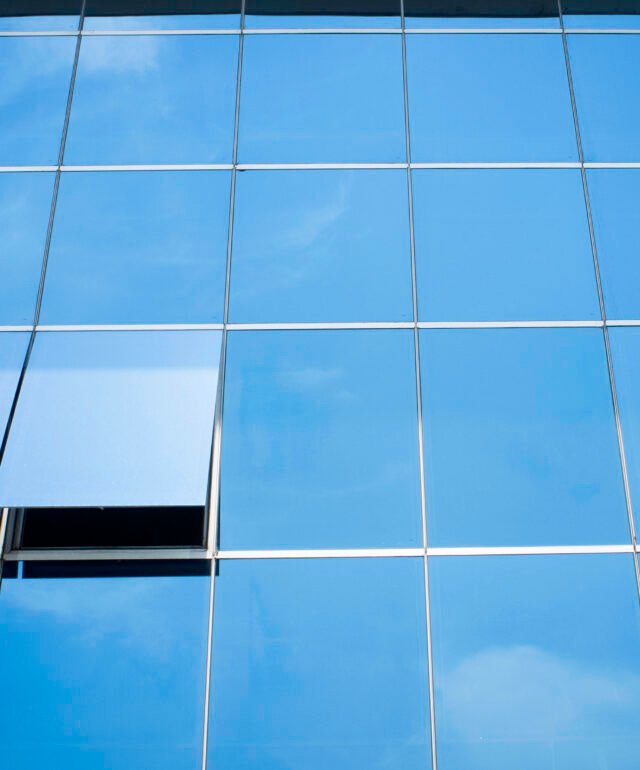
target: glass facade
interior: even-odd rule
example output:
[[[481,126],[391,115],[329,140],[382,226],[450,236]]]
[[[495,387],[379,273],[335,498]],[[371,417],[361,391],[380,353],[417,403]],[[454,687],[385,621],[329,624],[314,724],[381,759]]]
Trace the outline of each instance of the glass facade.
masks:
[[[0,583],[0,765],[16,769],[317,770],[636,770],[640,724],[640,306],[639,12],[589,3],[410,0],[169,2],[45,1],[0,10]]]

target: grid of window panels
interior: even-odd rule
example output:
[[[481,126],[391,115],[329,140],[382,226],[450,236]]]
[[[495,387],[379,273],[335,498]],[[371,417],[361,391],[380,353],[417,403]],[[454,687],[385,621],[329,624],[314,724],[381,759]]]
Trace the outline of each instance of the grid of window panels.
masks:
[[[534,16],[452,16],[417,0],[378,13],[281,6],[277,14],[260,0],[214,14],[112,16],[90,0],[74,15],[0,18],[0,384],[2,564],[0,600],[0,738],[8,767],[25,770],[48,765],[89,770],[297,769],[624,770],[635,768],[640,727],[640,577],[636,536],[640,489],[640,222],[640,138],[640,16],[573,13],[540,3]],[[125,530],[134,510],[142,513],[128,547],[77,548],[83,517],[117,519]],[[200,544],[164,541],[166,518],[205,512]]]

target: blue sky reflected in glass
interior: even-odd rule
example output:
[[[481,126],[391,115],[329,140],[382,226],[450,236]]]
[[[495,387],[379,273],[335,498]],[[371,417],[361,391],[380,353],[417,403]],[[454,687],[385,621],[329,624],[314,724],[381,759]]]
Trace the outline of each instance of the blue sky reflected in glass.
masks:
[[[637,14],[601,14],[597,15],[585,14],[564,14],[563,19],[565,28],[574,29],[584,28],[591,29],[640,29],[640,16]]]
[[[4,434],[16,390],[17,385],[29,341],[29,333],[24,332],[0,332],[0,437]]]
[[[219,770],[302,768],[306,770],[385,770],[392,767],[407,770],[428,770],[430,766],[426,639],[422,561],[418,559],[310,559],[222,562],[216,582],[211,711],[209,763]]]
[[[231,332],[228,341],[225,389],[221,484],[221,543],[223,548],[304,548],[416,546],[421,543],[418,454],[412,332],[405,330],[317,331]]]
[[[88,30],[181,30],[238,29],[240,25],[240,13],[199,14],[188,14],[161,15],[151,14],[139,16],[86,16],[83,29]],[[89,8],[87,13],[91,12]]]
[[[555,162],[577,160],[577,150],[561,36],[549,35],[410,35],[407,40],[407,58],[411,129],[412,160],[418,162]]]
[[[435,17],[406,15],[405,23],[406,29],[539,29],[560,28],[559,16],[523,17],[469,17],[449,16]],[[407,15],[411,13],[410,9],[405,11]]]
[[[631,555],[552,556],[440,558],[430,560],[430,585],[439,770],[538,770],[549,767],[558,770],[633,770],[637,765],[636,737],[640,734],[640,614]]]
[[[420,320],[597,320],[600,314],[581,178],[579,170],[484,170],[419,170],[413,172],[414,211]]]
[[[412,320],[411,270],[407,184],[406,172],[400,170],[332,171],[307,171],[242,172],[237,177],[230,308],[230,319],[235,322],[406,321]]]
[[[0,597],[0,674],[5,694],[0,731],[4,764],[13,770],[29,770],[47,766],[72,770],[130,770],[137,767],[159,770],[190,770],[199,765],[202,743],[206,656],[208,588],[207,577],[147,577],[131,578],[4,580]]]
[[[627,543],[628,524],[602,333],[599,329],[551,329],[441,330],[421,331],[421,348],[426,480],[429,540],[432,546],[488,546]]]
[[[0,323],[9,325],[18,324],[29,324],[33,322],[37,292],[39,283],[53,190],[54,173],[2,173],[0,177]]]
[[[568,40],[574,87],[584,155],[586,161],[603,162],[631,162],[640,161],[640,138],[637,127],[640,122],[640,35],[590,35],[569,35]]]
[[[375,15],[365,16],[343,15],[301,15],[269,15],[252,13],[252,5],[250,1],[246,5],[245,28],[250,29],[331,29],[335,28],[362,29],[379,29],[400,28],[400,6],[398,1],[397,15]]]
[[[74,56],[75,37],[0,37],[0,106],[0,165],[48,165],[57,163]]]
[[[79,24],[79,15],[59,15],[41,16],[0,16],[0,30],[5,31],[47,31],[52,30],[59,31],[77,31]]]
[[[42,332],[36,340],[0,472],[0,504],[12,506],[81,506],[204,505],[209,467],[221,337],[218,331],[148,332]]]
[[[140,36],[100,36],[83,38],[65,153],[66,164],[230,163],[232,153],[238,41],[236,35]]]
[[[248,163],[323,162],[401,162],[405,160],[405,141],[401,41],[396,35],[258,35],[246,37],[244,47],[239,134],[239,161]]]
[[[41,322],[54,324],[77,323],[199,323],[222,322],[223,313],[229,200],[230,173],[222,171],[66,173],[62,176],[47,270]]]

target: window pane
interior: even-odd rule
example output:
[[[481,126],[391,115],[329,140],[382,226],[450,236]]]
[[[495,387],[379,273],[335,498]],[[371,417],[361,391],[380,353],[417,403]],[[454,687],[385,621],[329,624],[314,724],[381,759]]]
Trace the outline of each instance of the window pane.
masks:
[[[442,330],[421,332],[426,478],[429,541],[432,546],[484,546],[627,543],[628,526],[602,333],[599,329],[502,329],[498,330]]]
[[[607,316],[614,319],[629,319],[640,318],[640,265],[637,258],[640,251],[640,226],[638,220],[638,211],[640,204],[640,171],[626,169],[609,170],[588,170],[588,181],[590,200]]]
[[[581,178],[579,170],[423,170],[413,172],[414,210],[420,317],[424,320],[529,320],[600,319],[600,314]]]
[[[4,434],[12,405],[29,340],[29,333],[7,332],[0,332],[0,443]]]
[[[36,299],[40,277],[53,190],[54,174],[44,173],[1,173],[0,178],[0,323],[9,325],[33,323]]]
[[[407,184],[406,172],[400,170],[334,171],[307,171],[242,172],[237,178],[230,311],[231,320],[238,322],[399,321],[412,319],[411,270]]]
[[[545,162],[578,160],[562,43],[558,35],[411,35],[407,40],[408,72],[411,124],[412,160],[426,162]]]
[[[566,28],[611,29],[640,29],[640,17],[636,14],[631,13],[627,14],[601,14],[597,15],[583,14],[566,14],[562,17]]]
[[[56,15],[20,16],[2,15],[0,18],[0,30],[5,31],[25,31],[64,30],[77,31],[79,24],[79,15]]]
[[[228,172],[212,171],[127,172],[67,173],[62,176],[49,258],[41,318],[43,323],[202,323],[222,321],[224,299],[230,176]]]
[[[264,163],[309,162],[400,162],[405,160],[405,142],[401,42],[398,36],[376,35],[256,35],[245,38],[240,117],[239,157],[242,162]]]
[[[199,765],[202,742],[206,657],[208,582],[207,577],[103,577],[97,578],[4,580],[0,597],[0,670],[5,696],[0,732],[4,763],[14,770],[50,767],[88,770],[150,768],[161,770],[190,770]]]
[[[640,618],[632,558],[628,555],[551,556],[440,558],[430,560],[430,582],[438,763],[439,770],[537,770],[541,768],[597,770],[603,768],[630,770],[637,764],[636,736],[640,733]]]
[[[217,581],[215,606],[209,765],[221,770],[243,767],[354,770],[358,768],[424,770],[430,768],[427,668],[422,559],[352,559],[223,561]]]
[[[247,0],[245,8],[245,27],[250,28],[274,29],[293,28],[310,28],[314,29],[345,28],[369,29],[380,28],[400,28],[400,0],[347,0],[324,0],[300,3],[296,0],[279,0],[277,7],[269,0]]]
[[[0,39],[0,70],[3,74],[0,84],[0,165],[44,165],[57,163],[73,62],[75,46],[75,37],[5,37]]]
[[[238,12],[226,12],[206,14],[180,13],[165,15],[150,14],[146,15],[112,15],[98,16],[86,15],[83,29],[88,30],[181,30],[238,29],[240,25],[240,15],[238,7]],[[87,15],[92,13],[91,3],[88,3]],[[95,9],[96,14],[99,9]]]
[[[640,38],[634,35],[573,35],[568,38],[574,86],[585,161],[615,162],[640,161],[640,141],[637,130],[640,116]]]
[[[536,3],[500,2],[486,2],[475,0],[459,0],[454,4],[446,0],[404,0],[405,23],[407,28],[484,28],[495,29],[510,28],[514,29],[533,28],[559,28],[558,6],[555,0],[536,0]]]
[[[65,155],[66,164],[230,163],[232,151],[238,41],[236,35],[97,37],[83,38]]]
[[[232,332],[229,337],[226,369],[221,488],[221,542],[223,548],[306,548],[412,546],[421,544],[417,434],[412,332],[405,330],[350,331]]]
[[[12,507],[59,506],[204,505],[210,456],[221,334],[216,331],[158,332],[93,332],[39,333],[34,347],[0,473],[0,503]]]

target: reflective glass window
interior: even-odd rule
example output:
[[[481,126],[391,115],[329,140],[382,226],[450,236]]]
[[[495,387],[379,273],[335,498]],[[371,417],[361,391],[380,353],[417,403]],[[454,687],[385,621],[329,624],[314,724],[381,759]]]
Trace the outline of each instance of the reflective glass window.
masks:
[[[210,457],[221,334],[215,331],[147,331],[141,332],[41,332],[36,339],[0,473],[0,504],[14,507],[59,506],[204,505]]]
[[[640,319],[640,223],[638,219],[638,211],[640,207],[640,171],[623,169],[588,170],[588,186],[606,309],[608,317],[614,319]]]
[[[625,14],[620,13],[612,14],[578,14],[564,13],[563,18],[564,26],[569,29],[620,29],[640,29],[640,15],[631,13]]]
[[[0,30],[5,31],[46,31],[50,30],[61,31],[74,31],[78,29],[79,23],[79,15],[48,15],[32,16],[28,15],[16,16],[8,16],[2,15],[0,18]]]
[[[208,588],[207,577],[112,577],[3,580],[0,596],[0,668],[4,693],[0,737],[5,766],[14,770],[29,770],[47,766],[72,770],[130,770],[134,768],[155,768],[159,770],[190,770],[199,765],[202,746],[206,656]]]
[[[435,330],[421,332],[423,403],[429,544],[436,546],[487,546],[622,543],[628,541],[628,524],[602,333],[600,329],[553,329]]]
[[[325,0],[301,3],[296,0],[281,0],[276,6],[269,0],[247,0],[245,7],[245,27],[249,29],[253,28],[290,29],[315,29],[346,28],[357,29],[400,28],[400,0],[375,0],[375,2],[363,2],[359,0]]]
[[[66,164],[230,163],[232,153],[238,41],[236,35],[138,36],[107,36],[83,37],[65,154]]]
[[[640,732],[640,614],[632,558],[630,554],[604,555],[518,556],[450,558],[434,558],[429,561],[438,766],[442,770],[537,770],[541,768],[599,770],[630,770],[637,765],[636,737]]]
[[[412,333],[408,330],[231,332],[228,340],[223,427],[221,485],[221,543],[223,548],[304,548],[412,546],[421,544],[417,427]]]
[[[242,80],[239,140],[239,161],[256,163],[323,162],[400,162],[405,160],[405,142],[401,39],[394,35],[256,35],[245,38]]]
[[[106,16],[91,15],[91,3],[89,3],[83,29],[88,30],[113,31],[120,30],[136,30],[140,31],[153,30],[197,30],[220,29],[238,29],[240,25],[240,13],[230,9],[226,12],[206,14],[185,13],[168,15],[157,14],[117,16]]]
[[[29,340],[29,333],[23,332],[0,332],[0,443],[5,430],[14,398]]]
[[[418,770],[431,768],[429,744],[429,706],[422,560],[418,559],[299,559],[221,562],[216,580],[210,737],[208,764],[222,770],[253,767],[351,770],[399,767]]]
[[[0,83],[0,165],[46,165],[57,164],[75,49],[75,37],[55,37],[0,37],[0,70],[3,74]]]
[[[541,162],[577,160],[577,150],[561,36],[549,35],[409,35],[407,42],[409,100],[410,106],[412,160],[426,162]]]
[[[230,308],[230,320],[238,322],[283,322],[412,320],[412,309],[408,201],[406,172],[399,170],[313,171],[249,171],[237,175]]]
[[[230,173],[218,171],[118,172],[64,173],[61,181],[47,271],[41,318],[42,323],[201,323],[222,321],[226,263]]]
[[[494,29],[559,28],[558,4],[554,0],[536,0],[536,3],[502,3],[494,2],[488,3],[481,0],[459,0],[454,4],[444,0],[403,0],[406,28],[447,29],[463,28],[468,29]]]
[[[583,150],[586,161],[607,162],[640,161],[640,140],[637,129],[640,118],[640,37],[633,35],[570,35],[568,39],[572,72]]]
[[[33,322],[37,292],[39,283],[53,191],[54,173],[1,173],[0,178],[0,323],[9,325],[20,324],[29,324]]]
[[[600,314],[581,178],[579,170],[418,170],[413,172],[414,218],[420,316],[422,320],[493,320],[600,319]]]

